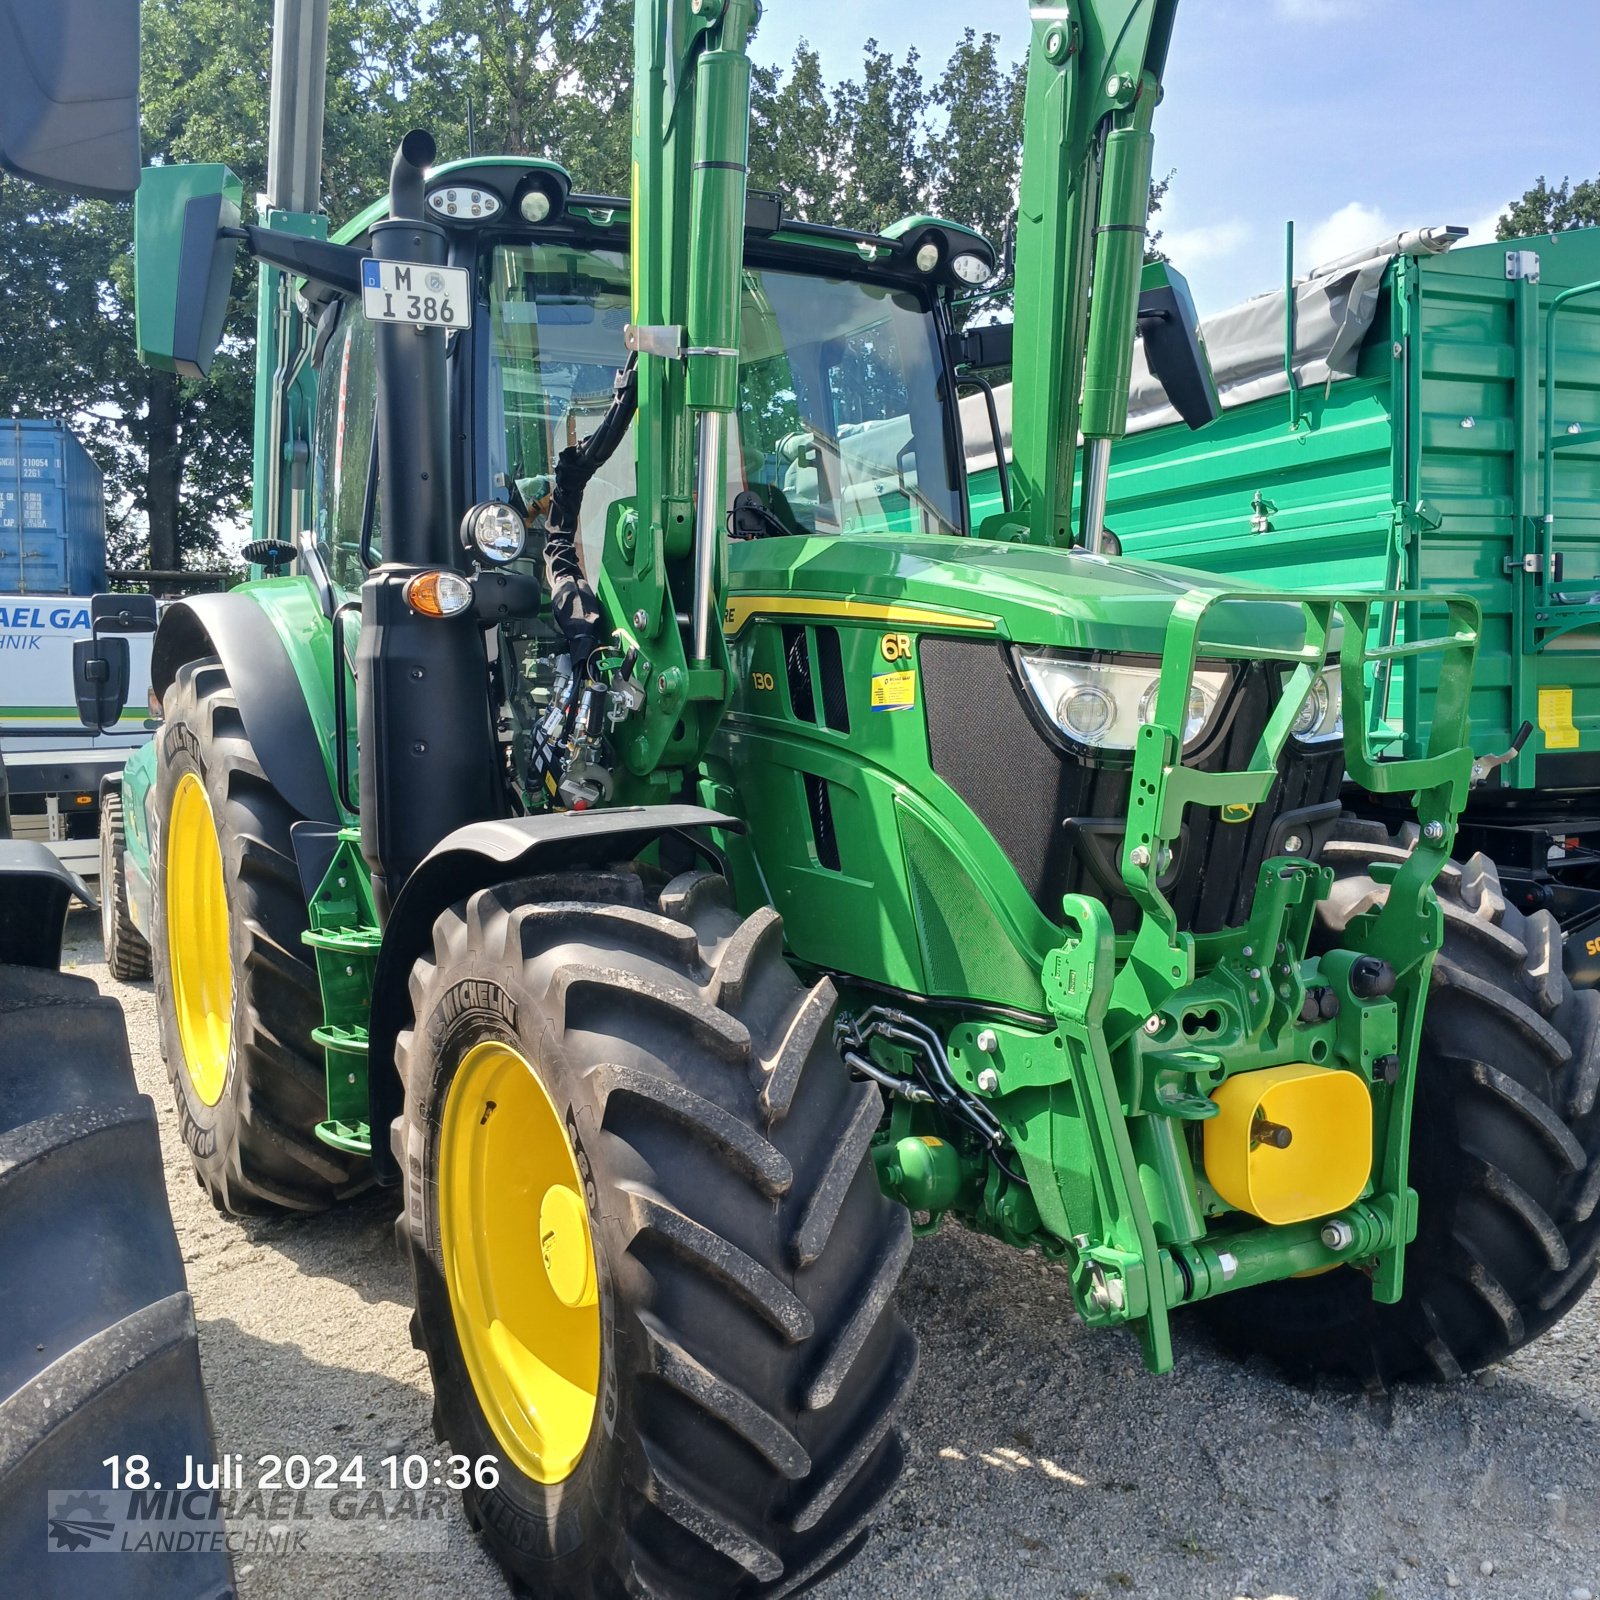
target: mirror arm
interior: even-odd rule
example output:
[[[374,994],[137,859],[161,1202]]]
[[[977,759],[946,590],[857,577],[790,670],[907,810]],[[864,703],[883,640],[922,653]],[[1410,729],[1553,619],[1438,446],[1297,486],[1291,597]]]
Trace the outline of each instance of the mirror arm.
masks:
[[[259,259],[347,295],[359,295],[361,291],[361,262],[365,254],[361,249],[275,231],[253,225],[218,230],[219,237],[240,240],[250,254]]]

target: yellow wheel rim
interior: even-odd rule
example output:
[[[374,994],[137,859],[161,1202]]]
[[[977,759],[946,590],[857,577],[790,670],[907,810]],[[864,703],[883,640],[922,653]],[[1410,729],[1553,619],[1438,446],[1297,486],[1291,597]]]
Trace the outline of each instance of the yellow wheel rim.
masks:
[[[178,1029],[185,1066],[197,1097],[207,1105],[215,1105],[221,1097],[227,1075],[233,994],[226,890],[219,842],[205,786],[197,776],[188,772],[180,778],[168,818],[166,838],[166,911],[168,958]]]
[[[517,1050],[499,1041],[485,1041],[467,1051],[446,1095],[439,1149],[440,1240],[455,1326],[474,1391],[507,1460],[540,1484],[558,1483],[571,1473],[587,1444],[599,1390],[601,1332],[595,1255],[577,1162],[559,1114],[534,1069]]]

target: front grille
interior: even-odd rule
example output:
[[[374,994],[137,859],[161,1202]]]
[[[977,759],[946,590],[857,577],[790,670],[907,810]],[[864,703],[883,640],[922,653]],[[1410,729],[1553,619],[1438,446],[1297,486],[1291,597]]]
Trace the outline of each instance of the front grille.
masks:
[[[1053,738],[1003,651],[992,642],[928,636],[919,643],[931,767],[966,802],[1003,850],[1042,912],[1059,923],[1064,893],[1087,893],[1107,903],[1117,932],[1133,931],[1139,914],[1121,883],[1118,868],[1131,786],[1130,768],[1090,762]],[[1208,934],[1246,921],[1260,864],[1297,833],[1313,858],[1338,814],[1344,752],[1335,741],[1313,752],[1286,745],[1272,792],[1247,821],[1228,823],[1212,808],[1188,806],[1170,868],[1160,881],[1183,929]],[[1240,672],[1203,746],[1188,755],[1188,764],[1202,771],[1243,769],[1278,696],[1282,669],[1275,663],[1250,663]]]

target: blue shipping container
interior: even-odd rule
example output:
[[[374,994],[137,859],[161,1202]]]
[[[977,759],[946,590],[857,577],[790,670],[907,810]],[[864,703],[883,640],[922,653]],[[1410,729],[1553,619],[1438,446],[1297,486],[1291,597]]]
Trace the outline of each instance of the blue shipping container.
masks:
[[[63,425],[45,420],[0,420],[0,594],[89,595],[106,588],[105,522],[102,474],[77,438]]]

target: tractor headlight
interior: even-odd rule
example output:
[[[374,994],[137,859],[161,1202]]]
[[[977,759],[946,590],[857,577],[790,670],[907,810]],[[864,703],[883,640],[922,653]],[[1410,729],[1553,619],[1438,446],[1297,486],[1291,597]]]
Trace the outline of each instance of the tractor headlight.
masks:
[[[1325,668],[1313,681],[1291,726],[1292,736],[1303,742],[1318,742],[1342,737],[1342,711],[1339,669],[1336,665]]]
[[[1069,741],[1092,748],[1132,751],[1140,726],[1153,721],[1160,684],[1160,667],[1103,659],[1091,661],[1054,655],[1018,652],[1022,673],[1042,710]],[[1207,728],[1231,678],[1226,667],[1199,667],[1193,675],[1183,734],[1184,745],[1191,744]]]
[[[975,253],[961,253],[954,255],[950,262],[950,269],[957,279],[968,285],[979,286],[986,282],[993,274],[993,267],[984,257]]]
[[[480,503],[470,508],[463,518],[460,531],[463,545],[470,552],[493,564],[504,564],[516,559],[522,553],[526,540],[526,529],[522,519],[512,507],[504,503],[491,501]]]
[[[452,184],[431,190],[426,197],[427,206],[437,214],[454,220],[476,222],[486,220],[501,210],[501,200],[492,190],[467,184]]]

